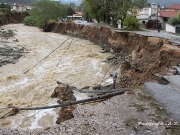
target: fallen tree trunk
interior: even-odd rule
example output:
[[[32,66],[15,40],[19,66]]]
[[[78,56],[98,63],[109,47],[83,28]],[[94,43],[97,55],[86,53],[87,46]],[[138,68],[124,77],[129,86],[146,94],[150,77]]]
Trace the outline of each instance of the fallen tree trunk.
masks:
[[[71,86],[69,86],[71,89],[77,91],[81,93],[110,93],[115,92],[122,91],[121,89],[117,89],[103,90],[92,90],[88,91],[84,90],[80,90],[75,87]],[[61,84],[65,86],[66,88],[67,85],[62,83],[62,82],[57,81],[58,84]]]
[[[78,104],[92,101],[96,101],[97,100],[106,98],[118,95],[124,94],[124,91],[122,90],[120,91],[114,92],[109,94],[96,97],[86,99],[77,101],[74,101],[58,105],[49,106],[41,107],[36,107],[32,108],[34,107],[30,108],[14,108],[12,109],[16,111],[21,110],[38,110],[47,109],[56,108],[68,106]]]

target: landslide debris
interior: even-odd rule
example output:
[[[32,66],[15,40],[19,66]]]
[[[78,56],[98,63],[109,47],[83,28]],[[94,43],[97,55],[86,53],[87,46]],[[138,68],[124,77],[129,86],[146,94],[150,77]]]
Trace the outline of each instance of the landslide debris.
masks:
[[[74,95],[72,94],[74,94],[73,90],[69,87],[68,88],[68,84],[66,87],[62,85],[59,84],[54,90],[54,91],[51,96],[52,98],[56,98],[60,99],[58,101],[59,104],[68,103],[66,102],[76,101],[76,99]],[[60,123],[70,119],[74,117],[73,112],[75,108],[75,105],[70,105],[72,106],[62,107],[60,108],[59,117],[56,122],[57,124],[61,124]]]

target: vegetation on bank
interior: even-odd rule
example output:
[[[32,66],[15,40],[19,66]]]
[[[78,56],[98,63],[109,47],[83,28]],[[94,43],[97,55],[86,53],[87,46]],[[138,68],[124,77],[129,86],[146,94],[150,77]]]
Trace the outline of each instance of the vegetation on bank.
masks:
[[[32,3],[33,8],[29,12],[29,16],[25,17],[24,19],[24,23],[25,25],[36,26],[40,28],[41,28],[45,27],[48,23],[50,21],[57,21],[59,17],[60,18],[64,18],[68,16],[68,15],[72,15],[74,12],[73,5],[72,3],[69,5],[62,4],[58,2],[47,0],[39,0],[39,1]]]
[[[128,27],[125,29],[130,30],[140,30],[140,25],[137,19],[133,16],[129,16],[131,15],[127,16],[126,17],[124,20],[124,25]]]
[[[11,6],[7,4],[1,3],[0,4],[0,25],[2,25],[10,23],[18,23],[22,22],[23,18],[29,14],[27,12],[23,12],[19,13],[15,11],[12,12],[11,10]]]

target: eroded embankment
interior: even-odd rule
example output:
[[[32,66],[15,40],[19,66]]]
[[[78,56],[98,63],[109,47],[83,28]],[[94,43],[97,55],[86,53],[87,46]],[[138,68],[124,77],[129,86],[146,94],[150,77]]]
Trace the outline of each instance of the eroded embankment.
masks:
[[[103,78],[102,86],[106,86],[112,84],[112,77],[107,76],[103,77],[109,67],[109,63],[105,63],[106,58],[113,55],[109,53],[99,53],[103,50],[98,46],[87,40],[85,40],[55,33],[46,33],[35,27],[29,27],[22,24],[11,24],[3,26],[3,33],[8,30],[12,30],[14,34],[8,38],[0,37],[2,45],[0,45],[1,49],[0,54],[2,61],[0,60],[1,67],[0,68],[0,74],[1,78],[0,83],[0,129],[5,128],[15,128],[30,129],[45,128],[56,125],[56,121],[59,123],[63,121],[61,119],[56,120],[59,113],[57,109],[26,111],[21,111],[14,115],[14,111],[8,107],[31,107],[55,105],[57,104],[57,99],[50,98],[54,90],[57,85],[56,81],[60,81],[71,86],[73,86],[80,89],[89,86],[97,86]],[[75,108],[61,108],[66,113],[59,115],[63,117],[63,120],[68,120],[70,115],[71,117],[73,112],[69,112]],[[79,100],[87,98],[87,95],[77,92],[69,93],[71,97],[72,93]],[[63,97],[61,102],[67,101],[67,97]],[[63,88],[63,93],[66,93]]]
[[[88,25],[83,25],[72,23],[52,23],[47,26],[44,30],[46,32],[52,32],[64,34],[74,34],[77,36],[90,39],[97,43],[101,43],[101,47],[106,50],[114,53],[123,54],[128,54],[132,57],[128,59],[130,62],[130,66],[127,66],[127,64],[121,65],[121,69],[120,71],[122,76],[118,78],[121,82],[121,87],[128,87],[137,84],[141,84],[145,82],[145,81],[156,80],[161,83],[167,83],[161,78],[155,76],[155,73],[162,73],[166,71],[173,66],[178,65],[180,61],[180,50],[178,44],[173,43],[167,40],[168,39],[163,39],[155,37],[151,37],[145,36],[130,32],[119,32],[110,30],[109,28],[92,26]]]
[[[16,23],[17,24],[18,23],[22,23],[24,18],[29,15],[27,14],[29,13],[9,13],[5,14],[1,14],[0,17],[0,26],[3,25],[12,23]]]

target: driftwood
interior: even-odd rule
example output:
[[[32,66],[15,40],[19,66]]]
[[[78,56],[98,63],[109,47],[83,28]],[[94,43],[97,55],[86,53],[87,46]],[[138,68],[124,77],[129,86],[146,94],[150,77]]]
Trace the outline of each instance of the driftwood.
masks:
[[[25,108],[13,108],[11,109],[17,111],[22,110],[38,110],[47,109],[56,108],[69,106],[77,104],[84,103],[92,101],[96,101],[97,100],[106,98],[118,95],[124,94],[124,91],[122,90],[119,91],[110,93],[111,94],[108,94],[96,97],[86,99],[77,101],[74,101],[62,104],[50,106],[40,107]]]
[[[124,91],[120,89],[116,89],[104,90],[89,90],[91,91],[84,90],[80,90],[75,87],[71,86],[69,86],[71,89],[77,91],[81,93],[109,93],[121,91]],[[68,85],[66,85],[61,82],[57,81],[58,84],[61,84],[66,87]]]

